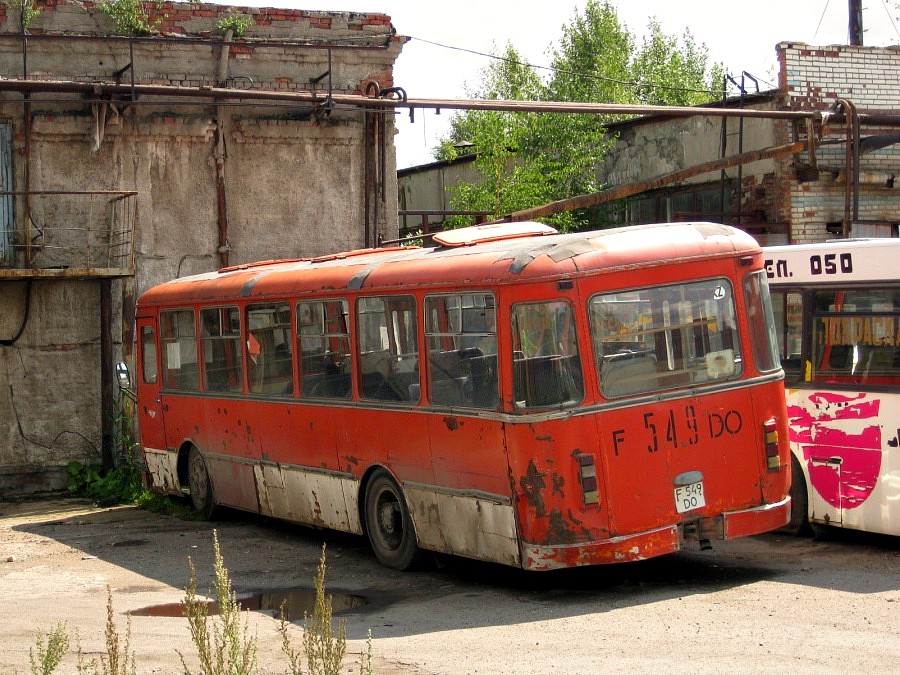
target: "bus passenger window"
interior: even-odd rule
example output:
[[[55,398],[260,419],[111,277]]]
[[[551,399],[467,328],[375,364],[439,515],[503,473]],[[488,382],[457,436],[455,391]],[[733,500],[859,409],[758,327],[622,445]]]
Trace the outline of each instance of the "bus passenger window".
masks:
[[[580,404],[584,395],[583,378],[572,307],[567,302],[553,301],[514,305],[512,312],[512,321],[514,396],[516,407],[527,408]]]
[[[242,362],[240,343],[240,323],[239,310],[235,307],[201,309],[201,343],[203,351],[203,375],[204,391],[240,393],[243,387]]]
[[[330,300],[326,301],[302,302],[297,304],[297,335],[301,360],[302,396],[324,398],[348,398],[351,394],[351,365],[348,313],[348,304],[346,300]]]
[[[415,298],[408,296],[361,297],[357,304],[359,376],[359,392],[362,399],[402,402],[419,402],[418,348]]]
[[[199,379],[195,322],[195,316],[192,309],[165,311],[160,313],[160,330],[162,350],[163,376],[163,387],[171,389],[193,391],[199,390]]]
[[[426,337],[428,349],[428,398],[432,404],[480,408],[495,408],[499,405],[497,367],[496,309],[493,296],[487,292],[430,296],[425,299],[426,318]]]
[[[141,330],[142,372],[143,382],[147,384],[155,384],[157,381],[157,353],[154,328],[145,325]]]
[[[785,382],[796,382],[802,380],[803,375],[802,346],[802,294],[798,292],[790,292],[771,290],[775,332],[777,337],[779,359],[785,372]]]
[[[294,391],[291,325],[291,315],[290,306],[286,303],[249,304],[246,313],[248,352],[249,386],[251,392],[276,396],[293,396]]]

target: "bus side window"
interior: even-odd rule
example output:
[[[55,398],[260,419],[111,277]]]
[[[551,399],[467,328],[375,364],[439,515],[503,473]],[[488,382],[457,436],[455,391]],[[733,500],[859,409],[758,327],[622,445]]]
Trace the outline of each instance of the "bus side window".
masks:
[[[246,309],[246,316],[248,351],[249,387],[251,392],[276,396],[293,396],[294,388],[290,305],[286,303],[249,304]]]
[[[198,353],[196,341],[195,314],[192,309],[176,310],[160,312],[160,329],[162,349],[163,377],[163,386],[170,389],[192,391],[197,391],[199,387]]]
[[[575,329],[574,312],[568,303],[559,301],[515,305],[512,312],[514,396],[516,407],[523,408],[578,404],[584,397],[583,375]]]
[[[801,380],[803,376],[803,364],[801,351],[802,341],[803,296],[800,292],[771,290],[771,294],[776,333],[778,340],[779,355],[782,367],[784,369],[786,382],[796,382]]]
[[[141,366],[143,382],[147,384],[155,384],[158,378],[156,341],[154,328],[149,326],[144,326],[141,330],[142,360]]]
[[[329,300],[297,303],[297,335],[301,365],[301,388],[303,396],[319,398],[348,398],[351,394],[351,366],[348,306],[347,300]]]
[[[415,298],[409,296],[360,297],[357,304],[359,372],[359,386],[360,398],[365,399],[406,402],[418,402],[419,396],[418,348]]]
[[[201,309],[201,342],[203,353],[203,382],[205,391],[240,393],[243,387],[242,360],[240,345],[240,316],[237,307],[222,307]]]
[[[499,405],[497,366],[496,310],[493,296],[487,292],[430,296],[425,299],[426,317],[426,337],[428,349],[428,397],[432,404],[482,408],[495,408]]]

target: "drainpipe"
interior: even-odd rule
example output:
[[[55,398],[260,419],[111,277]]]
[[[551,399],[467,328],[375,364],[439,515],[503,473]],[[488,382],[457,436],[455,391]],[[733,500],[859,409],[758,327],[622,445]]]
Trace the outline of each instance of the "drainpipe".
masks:
[[[225,179],[225,163],[226,155],[225,140],[227,131],[226,110],[224,106],[216,104],[216,135],[214,152],[216,171],[218,240],[217,250],[221,267],[227,267],[229,263],[228,220]],[[228,60],[230,51],[229,44],[233,37],[233,29],[229,28],[225,33],[223,45],[220,54],[217,75],[217,81],[220,86],[224,86],[227,75]]]
[[[114,407],[112,361],[113,357],[112,340],[112,306],[111,293],[112,279],[100,279],[100,343],[101,353],[100,357],[101,369],[101,451],[102,473],[105,474],[115,467],[114,448]]]
[[[851,222],[858,220],[859,188],[859,159],[860,155],[859,146],[859,118],[856,106],[849,99],[838,99],[835,106],[843,108],[846,118],[845,147],[845,193],[844,216],[842,227],[842,238],[848,238],[851,233]]]

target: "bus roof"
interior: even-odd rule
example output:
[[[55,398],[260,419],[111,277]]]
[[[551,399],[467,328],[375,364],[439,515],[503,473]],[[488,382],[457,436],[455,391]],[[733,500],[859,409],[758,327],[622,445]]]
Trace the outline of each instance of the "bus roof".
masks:
[[[298,294],[345,290],[406,288],[417,286],[457,285],[476,281],[487,284],[502,281],[551,279],[627,268],[646,267],[714,257],[760,254],[761,248],[751,236],[733,227],[711,223],[698,222],[643,225],[569,234],[558,234],[535,222],[532,233],[523,233],[522,223],[515,223],[507,237],[492,229],[490,236],[485,236],[485,225],[452,231],[451,244],[427,248],[407,247],[356,250],[308,259],[257,262],[177,279],[151,288],[139,300],[142,305],[198,301],[228,297],[261,297],[288,292]]]
[[[900,257],[900,239],[890,238],[832,240],[820,243],[764,247],[765,263],[771,285],[812,284],[840,284],[879,281],[898,281],[897,262]]]

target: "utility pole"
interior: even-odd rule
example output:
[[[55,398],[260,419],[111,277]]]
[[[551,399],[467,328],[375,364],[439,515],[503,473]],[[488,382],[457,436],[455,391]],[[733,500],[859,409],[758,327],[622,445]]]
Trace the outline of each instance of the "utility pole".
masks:
[[[849,0],[849,44],[855,46],[863,46],[863,32],[862,9],[861,0]]]

